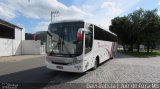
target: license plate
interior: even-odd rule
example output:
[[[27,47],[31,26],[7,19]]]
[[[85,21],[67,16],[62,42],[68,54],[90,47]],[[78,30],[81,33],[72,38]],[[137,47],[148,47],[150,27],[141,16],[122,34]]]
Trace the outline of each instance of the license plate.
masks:
[[[55,66],[59,69],[63,69],[63,66]]]

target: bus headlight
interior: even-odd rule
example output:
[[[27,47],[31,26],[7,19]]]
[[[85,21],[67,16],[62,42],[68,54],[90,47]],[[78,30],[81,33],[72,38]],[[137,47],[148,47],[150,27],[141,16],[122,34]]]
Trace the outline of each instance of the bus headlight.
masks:
[[[81,60],[77,60],[77,59],[78,58],[74,59],[72,63],[69,65],[72,65],[77,64],[82,62],[82,58]]]
[[[81,66],[75,66],[73,67],[79,70],[81,69]]]
[[[74,68],[80,69],[82,67],[80,66],[74,66]]]

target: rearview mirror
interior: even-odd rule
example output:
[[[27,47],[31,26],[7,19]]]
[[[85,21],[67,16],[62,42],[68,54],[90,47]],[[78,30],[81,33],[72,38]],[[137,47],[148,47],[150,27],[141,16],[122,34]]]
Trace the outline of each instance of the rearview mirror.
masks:
[[[84,32],[90,33],[91,31],[85,28],[79,28],[78,32],[80,30]]]
[[[83,39],[83,30],[81,29],[79,29],[76,36],[77,41],[82,41]]]

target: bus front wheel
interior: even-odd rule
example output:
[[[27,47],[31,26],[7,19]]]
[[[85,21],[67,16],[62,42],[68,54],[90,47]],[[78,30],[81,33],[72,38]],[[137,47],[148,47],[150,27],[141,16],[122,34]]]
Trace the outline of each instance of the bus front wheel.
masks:
[[[96,60],[95,59],[93,70],[95,70],[98,66],[99,63],[97,57]]]

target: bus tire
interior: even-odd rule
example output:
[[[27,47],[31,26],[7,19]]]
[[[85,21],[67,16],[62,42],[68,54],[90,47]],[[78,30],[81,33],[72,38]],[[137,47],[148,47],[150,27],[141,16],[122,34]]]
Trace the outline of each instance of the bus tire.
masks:
[[[98,67],[99,63],[99,58],[97,56],[94,63],[93,71],[94,70]]]
[[[115,55],[115,52],[112,52],[112,57],[109,59],[114,59]]]

